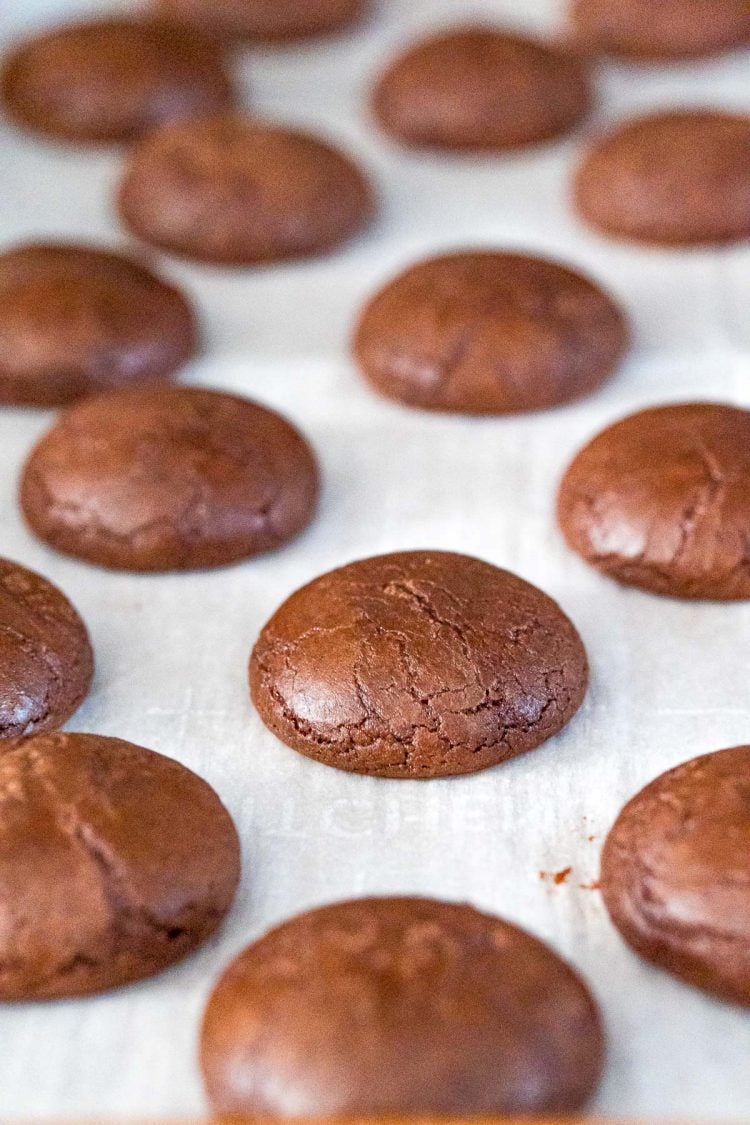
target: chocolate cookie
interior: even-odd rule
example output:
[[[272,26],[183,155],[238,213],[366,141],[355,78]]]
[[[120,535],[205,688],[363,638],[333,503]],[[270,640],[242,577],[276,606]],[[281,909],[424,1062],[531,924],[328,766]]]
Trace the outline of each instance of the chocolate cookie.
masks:
[[[611,374],[627,346],[628,332],[624,318],[608,296],[582,276],[552,262],[518,255],[475,251],[435,258],[416,264],[384,288],[365,308],[355,334],[354,352],[366,377],[378,392],[409,405],[431,409],[484,413],[503,413],[539,409],[567,402],[592,392]]]
[[[34,1000],[76,996],[97,992],[153,975],[184,957],[214,933],[232,903],[239,876],[239,842],[231,819],[214,791],[192,772],[171,759],[118,739],[79,734],[46,734],[5,744],[0,751],[0,988],[0,1000]]]
[[[576,56],[533,40],[488,27],[458,27],[418,43],[395,61],[382,75],[374,91],[373,110],[383,130],[410,146],[455,150],[506,150],[545,141],[574,129],[591,107],[591,91],[586,65]]]
[[[218,566],[272,549],[299,533],[311,519],[316,503],[319,481],[314,456],[302,436],[279,415],[243,398],[204,389],[167,387],[109,394],[87,399],[67,411],[32,451],[22,476],[20,498],[23,512],[31,528],[54,548],[102,566],[124,570],[161,571]]]
[[[580,42],[589,48],[601,50],[611,55],[647,59],[681,59],[708,55],[750,43],[750,6],[746,0],[658,0],[658,4],[650,0],[571,0],[571,13],[574,30]]]
[[[124,19],[109,19],[68,25],[44,33],[20,45],[7,59],[2,76],[2,93],[6,110],[21,125],[50,136],[77,142],[127,141],[143,135],[159,124],[219,111],[233,102],[233,93],[218,44],[194,30],[161,21],[131,21]]]
[[[750,598],[750,412],[717,404],[699,403],[658,407],[634,414],[606,429],[578,454],[563,479],[558,500],[558,522],[570,546],[593,566],[617,581],[659,594],[683,598],[733,600]]]
[[[85,625],[66,597],[46,579],[14,562],[0,558],[0,739],[13,738],[59,727],[73,714],[88,693],[93,673],[93,654]]]
[[[234,115],[222,115],[159,130],[134,151],[119,192],[119,209],[124,222],[143,240],[190,258],[240,265],[322,253],[351,237],[366,224],[374,209],[374,200],[365,177],[351,161],[335,149],[312,136]]]
[[[330,572],[292,595],[265,626],[250,658],[251,695],[265,725],[292,748],[327,765],[354,772],[393,778],[428,778],[476,772],[535,748],[563,728],[582,704],[589,673],[583,645],[573,625],[549,596],[519,578],[479,560],[446,552],[411,551],[367,559]]]
[[[372,1117],[562,1112],[580,1107],[597,1087],[605,1049],[597,1007],[584,982],[551,949],[515,926],[465,906],[414,898],[382,898],[343,902],[304,914],[275,929],[242,953],[222,976],[211,997],[204,1020],[201,1049],[202,1066],[211,1102],[218,1113],[277,1118]]]
[[[58,405],[98,391],[169,379],[196,351],[198,333],[196,319],[184,295],[142,266],[123,256],[83,246],[50,244],[28,244],[0,254],[0,320],[2,335],[0,354],[0,404]]]
[[[356,22],[362,15],[368,5],[367,0],[156,0],[157,5],[163,12],[223,38],[262,41],[283,41],[318,35],[340,30]]]
[[[611,918],[626,940],[641,956],[694,985],[732,1001],[750,1006],[750,746],[741,746],[700,757],[662,775],[633,798],[620,815],[606,841],[602,859],[601,887]]]
[[[574,184],[575,205],[584,220],[607,234],[639,241],[664,245],[721,244],[750,238],[750,117],[708,110],[675,110],[635,119],[599,140],[581,163]]]

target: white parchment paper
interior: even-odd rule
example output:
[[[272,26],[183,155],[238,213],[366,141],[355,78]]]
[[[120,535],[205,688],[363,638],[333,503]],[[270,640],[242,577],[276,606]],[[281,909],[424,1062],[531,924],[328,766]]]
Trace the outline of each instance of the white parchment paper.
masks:
[[[750,1015],[703,996],[638,962],[608,924],[598,893],[582,887],[596,878],[601,840],[623,802],[661,771],[697,754],[750,740],[750,605],[691,604],[661,600],[609,584],[566,551],[552,519],[556,483],[575,449],[608,422],[649,403],[703,397],[750,405],[750,248],[680,254],[611,244],[581,228],[566,203],[566,186],[582,136],[510,157],[477,160],[410,156],[377,135],[363,110],[365,90],[390,50],[424,28],[478,14],[526,27],[553,28],[561,12],[553,0],[386,0],[369,30],[321,45],[246,54],[237,62],[247,102],[260,112],[318,129],[358,153],[381,188],[382,217],[371,233],[333,258],[239,273],[163,261],[164,271],[184,284],[203,310],[206,350],[185,379],[243,392],[286,412],[311,437],[324,467],[325,491],[319,519],[304,537],[274,556],[214,573],[146,577],[112,574],[60,557],[33,539],[21,524],[14,497],[19,466],[52,414],[21,410],[0,411],[0,551],[50,576],[71,596],[89,624],[97,656],[95,688],[70,727],[124,737],[179,759],[214,784],[239,824],[245,873],[236,905],[221,935],[191,959],[153,981],[80,1002],[0,1007],[0,1115],[176,1115],[205,1109],[196,1062],[198,1021],[213,979],[234,954],[271,925],[313,905],[368,893],[418,893],[469,901],[517,921],[552,943],[586,974],[603,1005],[611,1046],[606,1076],[594,1109],[608,1113],[750,1118]],[[252,711],[246,689],[247,655],[262,623],[294,588],[329,568],[367,554],[411,547],[440,547],[474,553],[537,583],[559,600],[581,630],[592,662],[592,684],[586,705],[566,733],[525,758],[471,778],[427,783],[392,782],[345,775],[307,761],[274,740]],[[415,256],[464,244],[519,247],[561,257],[600,278],[630,308],[636,347],[619,375],[601,394],[577,406],[535,416],[483,421],[423,415],[378,400],[362,385],[346,353],[346,339],[360,301]],[[78,151],[37,141],[0,124],[0,245],[41,235],[124,243],[110,202],[121,159],[115,150]],[[599,76],[602,122],[648,106],[704,102],[750,110],[750,62],[747,54],[663,70],[609,66]],[[0,38],[98,4],[45,0],[0,0]],[[570,866],[573,872],[560,887],[539,877]]]

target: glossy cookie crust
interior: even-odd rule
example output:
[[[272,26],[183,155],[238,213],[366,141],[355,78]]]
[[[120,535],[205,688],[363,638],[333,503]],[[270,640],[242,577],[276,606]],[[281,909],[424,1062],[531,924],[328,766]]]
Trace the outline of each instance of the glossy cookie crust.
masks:
[[[558,733],[578,710],[587,688],[588,666],[582,642],[571,622],[549,596],[512,574],[467,556],[443,552],[411,551],[367,559],[330,572],[293,594],[264,626],[250,659],[251,696],[265,724],[292,748],[324,764],[348,771],[393,778],[433,778],[474,772],[528,752]]]

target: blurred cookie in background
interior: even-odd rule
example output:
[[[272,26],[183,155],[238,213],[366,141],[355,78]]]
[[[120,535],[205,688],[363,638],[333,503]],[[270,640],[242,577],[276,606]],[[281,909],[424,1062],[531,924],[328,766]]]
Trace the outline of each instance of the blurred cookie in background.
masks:
[[[750,4],[744,0],[624,0],[572,0],[570,8],[571,22],[576,41],[584,48],[636,60],[680,60],[712,55],[732,48],[750,45]]]
[[[376,208],[374,193],[361,169],[337,148],[310,134],[234,114],[225,114],[160,129],[136,147],[124,172],[118,195],[119,214],[130,230],[144,241],[188,258],[232,265],[247,265],[321,254],[350,239],[367,225]]]
[[[322,35],[339,31],[359,22],[370,6],[370,0],[154,0],[158,11],[222,38],[266,42],[280,42]]]
[[[132,20],[111,18],[63,25],[20,43],[4,61],[0,82],[5,110],[17,124],[53,138],[73,142],[125,142],[142,136],[158,125],[215,112],[234,103],[233,87],[219,45],[198,31],[162,20]]]
[[[580,216],[591,226],[608,235],[635,241],[668,246],[712,245],[742,241],[750,238],[750,116],[709,109],[672,109],[627,121],[594,141],[578,167],[573,186],[574,202]]]
[[[0,254],[0,404],[55,406],[88,395],[133,385],[168,380],[195,354],[198,344],[197,319],[185,295],[129,256],[90,246],[60,243],[28,243]]]
[[[511,253],[469,250],[422,261],[405,271],[373,297],[362,313],[353,338],[354,354],[365,377],[378,393],[410,406],[436,410],[484,414],[500,414],[542,409],[570,402],[595,390],[612,374],[627,349],[629,334],[626,318],[611,298],[591,280],[555,262]]]
[[[592,105],[592,91],[586,61],[566,50],[490,26],[481,25],[451,28],[414,44],[386,68],[378,80],[372,98],[373,113],[384,131],[409,147],[462,151],[500,151],[524,147],[568,133],[586,117]]]

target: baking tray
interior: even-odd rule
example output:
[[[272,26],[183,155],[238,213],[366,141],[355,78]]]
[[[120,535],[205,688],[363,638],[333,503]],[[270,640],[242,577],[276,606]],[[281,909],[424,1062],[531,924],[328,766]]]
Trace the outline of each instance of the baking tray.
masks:
[[[554,29],[560,6],[544,0],[384,0],[370,28],[323,44],[243,54],[237,64],[246,102],[259,112],[316,129],[346,146],[368,166],[381,194],[382,216],[370,232],[339,254],[306,263],[234,272],[159,259],[164,272],[185,285],[202,310],[206,348],[185,379],[245,393],[286,413],[311,438],[322,462],[325,486],[320,517],[306,534],[280,553],[218,572],[155,577],[107,573],[55,554],[26,532],[15,505],[18,468],[52,414],[18,409],[0,411],[0,529],[3,553],[48,575],[72,597],[90,627],[97,658],[95,688],[70,727],[123,737],[177,758],[215,785],[237,822],[243,843],[244,875],[235,908],[219,936],[186,962],[153,980],[93,999],[0,1007],[0,1114],[29,1117],[196,1115],[205,1109],[196,1061],[197,1024],[213,979],[234,954],[274,923],[321,903],[370,893],[418,893],[468,901],[518,922],[548,941],[586,974],[602,1004],[609,1035],[609,1067],[592,1113],[728,1119],[750,1117],[750,1017],[702,995],[637,961],[608,923],[595,883],[602,838],[624,800],[661,771],[700,753],[750,740],[749,605],[684,604],[617,588],[567,552],[553,521],[555,485],[574,450],[604,425],[640,406],[701,396],[750,406],[750,248],[693,252],[649,251],[608,242],[584,230],[568,208],[567,183],[584,135],[518,155],[477,160],[407,154],[377,135],[363,108],[370,78],[394,48],[423,29],[478,15],[541,30]],[[293,589],[330,567],[381,551],[424,547],[462,550],[516,571],[557,598],[583,633],[593,679],[586,704],[566,732],[527,757],[473,777],[431,782],[384,781],[346,775],[303,759],[268,734],[250,706],[245,680],[248,652],[264,620]],[[576,406],[532,416],[475,420],[425,415],[378,400],[362,384],[347,354],[347,338],[359,304],[376,286],[418,255],[468,244],[520,248],[562,258],[599,278],[630,309],[635,348],[617,377],[598,395]],[[115,149],[76,150],[40,142],[0,125],[0,244],[48,236],[124,244],[111,204],[122,156]],[[696,65],[661,68],[608,66],[599,73],[600,108],[591,126],[652,105],[712,103],[750,110],[750,70],[747,53]],[[105,7],[57,0],[0,0],[0,39],[66,15]]]

